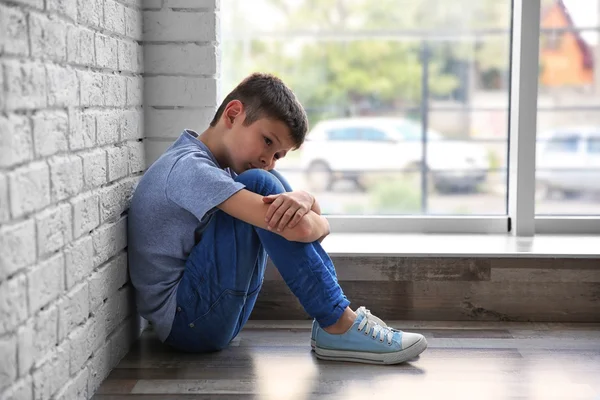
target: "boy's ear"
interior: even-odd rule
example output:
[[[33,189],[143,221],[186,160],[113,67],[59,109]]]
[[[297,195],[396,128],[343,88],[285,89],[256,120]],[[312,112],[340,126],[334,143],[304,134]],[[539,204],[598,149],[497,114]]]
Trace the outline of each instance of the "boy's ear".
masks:
[[[223,113],[223,116],[226,127],[230,128],[233,126],[235,119],[241,117],[244,111],[243,104],[238,100],[231,100],[227,105]]]

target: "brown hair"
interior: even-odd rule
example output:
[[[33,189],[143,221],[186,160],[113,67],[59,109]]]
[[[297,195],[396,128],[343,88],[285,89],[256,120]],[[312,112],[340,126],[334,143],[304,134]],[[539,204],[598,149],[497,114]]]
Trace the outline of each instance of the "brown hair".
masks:
[[[271,74],[259,73],[253,73],[237,85],[224,99],[210,124],[214,128],[228,103],[233,100],[239,100],[245,107],[246,116],[243,125],[248,126],[262,117],[283,122],[289,129],[297,149],[303,143],[308,130],[308,119],[304,109],[292,91],[284,84],[282,80]]]

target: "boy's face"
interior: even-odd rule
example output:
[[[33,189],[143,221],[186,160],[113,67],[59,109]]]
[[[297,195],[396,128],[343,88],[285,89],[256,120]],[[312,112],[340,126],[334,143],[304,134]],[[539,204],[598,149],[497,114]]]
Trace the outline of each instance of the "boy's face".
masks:
[[[283,122],[264,118],[259,119],[248,126],[244,126],[245,113],[243,109],[233,120],[229,119],[226,123],[230,124],[228,132],[225,136],[224,141],[229,166],[237,175],[249,169],[258,168],[268,170],[274,169],[277,161],[285,156],[295,145],[291,139],[289,129]]]

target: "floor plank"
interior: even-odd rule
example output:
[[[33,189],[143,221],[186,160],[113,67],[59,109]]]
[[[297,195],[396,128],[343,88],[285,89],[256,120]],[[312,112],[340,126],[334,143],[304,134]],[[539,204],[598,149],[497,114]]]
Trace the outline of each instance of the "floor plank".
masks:
[[[93,400],[196,399],[236,400],[241,399],[364,399],[375,395],[380,398],[459,399],[527,399],[600,400],[600,324],[487,323],[435,322],[409,322],[401,325],[420,326],[417,330],[428,338],[429,347],[420,357],[407,363],[393,366],[377,366],[318,360],[309,347],[310,321],[253,321],[242,331],[231,347],[213,354],[188,354],[175,351],[161,343],[151,331],[146,331],[102,384]]]

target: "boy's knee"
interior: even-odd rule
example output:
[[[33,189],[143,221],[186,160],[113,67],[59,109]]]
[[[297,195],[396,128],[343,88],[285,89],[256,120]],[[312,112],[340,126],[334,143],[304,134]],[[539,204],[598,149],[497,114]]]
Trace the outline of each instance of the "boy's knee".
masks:
[[[236,181],[245,185],[247,189],[255,193],[265,196],[272,194],[284,193],[285,189],[277,177],[267,171],[259,169],[251,169],[237,176]]]

